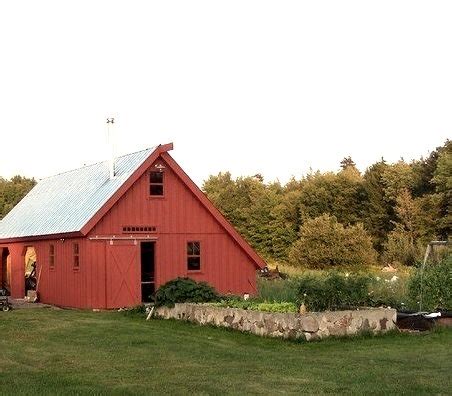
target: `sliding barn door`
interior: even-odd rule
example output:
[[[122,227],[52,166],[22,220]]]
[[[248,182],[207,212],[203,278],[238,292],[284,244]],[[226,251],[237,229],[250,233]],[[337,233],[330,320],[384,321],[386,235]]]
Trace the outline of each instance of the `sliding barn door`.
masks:
[[[108,244],[106,249],[107,253],[107,308],[115,308],[135,306],[141,304],[141,279],[140,274],[139,247],[132,242],[115,241],[112,245]]]

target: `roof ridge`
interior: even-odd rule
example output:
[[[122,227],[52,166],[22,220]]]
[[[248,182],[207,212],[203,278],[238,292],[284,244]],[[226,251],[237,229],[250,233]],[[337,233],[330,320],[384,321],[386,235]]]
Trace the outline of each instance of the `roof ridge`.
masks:
[[[99,161],[91,164],[80,166],[82,167],[75,168],[55,174],[38,179],[38,181],[44,180],[59,176],[68,173],[76,171],[82,169],[87,168],[104,163],[110,161],[108,160],[102,160],[104,161]],[[129,156],[146,151],[151,151],[155,150],[158,146],[157,144],[156,146],[150,147],[144,149],[121,155],[122,156],[115,157],[115,160]]]

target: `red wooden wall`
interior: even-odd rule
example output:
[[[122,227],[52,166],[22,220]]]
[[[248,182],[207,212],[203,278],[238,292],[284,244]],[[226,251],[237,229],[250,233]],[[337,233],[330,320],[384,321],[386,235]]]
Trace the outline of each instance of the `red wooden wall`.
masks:
[[[247,292],[253,294],[256,289],[256,265],[160,157],[156,162],[165,166],[165,197],[149,197],[149,173],[145,172],[94,227],[86,238],[59,240],[43,240],[30,243],[16,243],[7,245],[11,254],[12,266],[12,296],[24,297],[24,254],[26,246],[34,246],[37,254],[40,296],[42,301],[62,306],[85,308],[111,308],[136,305],[141,302],[140,263],[140,240],[136,243],[104,240],[93,241],[89,239],[98,236],[127,236],[132,233],[123,233],[122,226],[156,226],[156,232],[151,235],[156,238],[155,265],[156,287],[178,276],[187,276],[210,283],[220,292],[240,294]],[[201,271],[187,271],[186,245],[187,241],[201,241]],[[74,269],[73,263],[73,242],[80,243],[80,269]],[[55,269],[49,269],[49,246],[52,242],[55,247]]]
[[[8,244],[11,262],[11,295],[15,298],[23,298],[25,293],[25,252],[27,246],[32,246],[36,249],[37,262],[38,290],[42,302],[69,307],[88,308],[105,307],[105,280],[105,268],[103,264],[104,248],[100,254],[88,249],[90,242],[84,238],[71,239],[43,240],[23,243]],[[73,243],[78,243],[80,247],[80,269],[74,269]],[[49,244],[54,244],[55,252],[54,269],[49,268]],[[88,257],[88,253],[94,255]]]

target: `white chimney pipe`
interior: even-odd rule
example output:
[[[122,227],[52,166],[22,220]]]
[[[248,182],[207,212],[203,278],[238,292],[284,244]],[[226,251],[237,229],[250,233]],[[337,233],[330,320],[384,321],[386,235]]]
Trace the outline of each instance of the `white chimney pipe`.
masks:
[[[115,157],[114,136],[114,132],[112,131],[115,120],[114,118],[107,118],[107,129],[109,145],[110,150],[109,167],[109,176],[110,180],[114,179],[116,175],[115,174]]]

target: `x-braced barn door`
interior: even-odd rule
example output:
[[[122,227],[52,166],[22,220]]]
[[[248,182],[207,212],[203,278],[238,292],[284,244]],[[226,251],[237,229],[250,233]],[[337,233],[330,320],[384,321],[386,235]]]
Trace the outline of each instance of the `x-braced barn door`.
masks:
[[[113,244],[107,244],[106,252],[107,260],[107,308],[114,308],[135,306],[141,303],[140,276],[140,264],[138,258],[139,247],[132,242],[122,241],[114,241]]]

